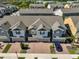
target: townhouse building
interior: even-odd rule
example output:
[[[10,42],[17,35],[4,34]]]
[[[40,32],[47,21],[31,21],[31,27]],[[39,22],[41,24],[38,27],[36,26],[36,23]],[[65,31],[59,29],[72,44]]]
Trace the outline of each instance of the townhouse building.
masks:
[[[10,37],[8,33],[9,31],[10,26],[11,26],[8,21],[2,21],[4,20],[0,21],[0,41],[10,41]]]
[[[28,8],[26,9],[20,9],[19,11],[21,16],[48,16],[55,15],[53,13],[53,9],[41,8]]]
[[[29,7],[32,8],[45,8],[45,4],[30,4]]]
[[[10,24],[11,25],[8,30],[10,32],[8,34],[10,39],[8,39],[12,42],[16,41],[21,42],[33,41],[31,40],[35,41],[33,40],[40,41],[45,41],[50,42],[58,40],[59,41],[65,42],[66,40],[65,36],[67,28],[65,26],[63,22],[63,18],[60,16],[7,16],[3,18],[4,21],[8,21]]]

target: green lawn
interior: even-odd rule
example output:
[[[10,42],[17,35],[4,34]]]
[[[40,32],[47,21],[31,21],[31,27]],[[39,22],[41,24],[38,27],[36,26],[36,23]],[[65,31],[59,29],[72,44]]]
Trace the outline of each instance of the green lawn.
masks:
[[[69,50],[69,53],[72,54],[76,54],[76,51],[79,50],[79,48],[74,47],[77,49],[75,50],[71,49],[73,50]]]
[[[79,59],[79,57],[77,58],[72,58],[75,59]]]
[[[57,58],[51,58],[54,59],[59,59]]]
[[[7,44],[7,45],[4,49],[2,53],[7,53],[9,49],[11,46],[11,44]]]
[[[75,54],[76,51],[74,50],[69,50],[70,55],[71,54]]]
[[[18,59],[25,59],[25,57],[18,57]]]

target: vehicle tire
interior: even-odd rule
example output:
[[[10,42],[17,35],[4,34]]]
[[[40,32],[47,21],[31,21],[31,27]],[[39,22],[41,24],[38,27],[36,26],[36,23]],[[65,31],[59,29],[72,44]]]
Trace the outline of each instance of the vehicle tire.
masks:
[[[0,18],[3,18],[3,16],[0,16]]]

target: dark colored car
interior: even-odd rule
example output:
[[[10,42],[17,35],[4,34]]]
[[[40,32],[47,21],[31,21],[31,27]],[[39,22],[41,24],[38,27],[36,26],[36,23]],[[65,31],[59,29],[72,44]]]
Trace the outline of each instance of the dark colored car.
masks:
[[[7,4],[6,7],[7,5],[9,9],[10,8],[12,12],[15,12],[19,10],[15,5]]]
[[[56,41],[54,42],[55,44],[56,49],[58,52],[62,52],[63,50],[62,45],[61,47],[60,42]]]
[[[0,10],[0,18],[2,18],[4,16],[2,12]]]
[[[5,10],[0,8],[1,13],[4,15],[5,15]]]
[[[12,11],[8,6],[4,5],[0,5],[0,7],[4,7],[5,9],[6,14],[11,14],[12,12]]]

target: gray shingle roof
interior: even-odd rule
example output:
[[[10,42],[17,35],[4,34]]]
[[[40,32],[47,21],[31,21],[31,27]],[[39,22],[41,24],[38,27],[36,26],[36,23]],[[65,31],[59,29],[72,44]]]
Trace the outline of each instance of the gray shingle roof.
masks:
[[[63,13],[79,13],[79,8],[69,8],[67,9],[62,9]]]
[[[60,25],[64,26],[63,19],[62,17],[58,16],[6,16],[2,19],[5,21],[8,21],[11,25],[12,26],[18,22],[21,21],[28,27],[38,19],[40,18],[41,19],[46,22],[48,26],[50,25],[52,26],[56,21],[60,23]],[[42,24],[40,22],[35,25],[39,26],[39,24]],[[49,25],[48,25],[48,24],[49,24]]]
[[[56,6],[63,8],[64,8],[64,5],[62,4],[48,4],[52,7],[50,8],[58,7]]]
[[[38,9],[34,8],[35,9],[22,9],[20,10],[20,14],[40,14],[44,13],[45,14],[53,14],[53,9],[46,9],[48,8],[40,9],[42,8]]]
[[[45,4],[30,4],[30,7],[41,7],[39,8],[45,7]]]
[[[26,28],[25,24],[21,21],[18,22],[9,28],[13,30],[17,28],[21,29],[26,30]]]
[[[1,20],[0,23],[0,27],[5,28],[3,29],[8,30],[11,26],[9,22],[4,20]]]

